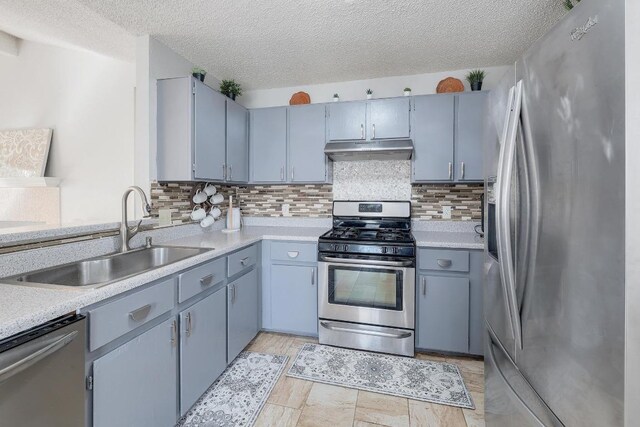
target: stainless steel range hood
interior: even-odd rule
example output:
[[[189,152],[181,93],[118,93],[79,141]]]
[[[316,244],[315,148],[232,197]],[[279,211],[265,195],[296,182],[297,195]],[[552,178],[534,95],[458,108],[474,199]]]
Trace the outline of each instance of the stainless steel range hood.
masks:
[[[411,139],[399,139],[397,140],[351,141],[327,143],[324,150],[326,155],[331,159],[335,161],[370,160],[407,160],[411,159],[413,152],[413,144]]]

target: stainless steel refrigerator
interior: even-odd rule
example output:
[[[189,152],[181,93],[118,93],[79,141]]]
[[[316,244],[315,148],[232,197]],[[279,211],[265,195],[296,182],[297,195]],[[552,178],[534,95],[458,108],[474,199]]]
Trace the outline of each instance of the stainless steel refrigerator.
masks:
[[[529,49],[490,95],[485,142],[486,185],[485,314],[487,334],[485,354],[485,414],[487,426],[622,426],[624,393],[625,275],[625,103],[624,0],[583,0],[552,29]]]

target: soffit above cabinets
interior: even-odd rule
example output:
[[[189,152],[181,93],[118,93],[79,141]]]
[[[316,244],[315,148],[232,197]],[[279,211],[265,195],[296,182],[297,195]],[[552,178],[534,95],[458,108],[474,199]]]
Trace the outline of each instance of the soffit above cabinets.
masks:
[[[87,32],[87,42],[81,47],[102,52],[111,52],[123,43],[122,36],[104,36],[105,27],[119,26],[132,36],[149,34],[195,64],[204,67],[216,78],[234,78],[248,90],[415,74],[508,64],[512,62],[565,13],[560,0],[473,0],[338,0],[303,2],[292,0],[278,0],[259,2],[248,0],[172,1],[114,0],[55,0],[29,8],[28,2],[10,0],[0,5],[0,17],[8,10],[14,15],[27,9],[29,22],[41,25],[55,21],[59,32],[64,28]],[[90,18],[86,26],[79,21],[79,13]],[[74,43],[83,43],[74,33],[71,37]],[[130,52],[133,47],[121,47]]]

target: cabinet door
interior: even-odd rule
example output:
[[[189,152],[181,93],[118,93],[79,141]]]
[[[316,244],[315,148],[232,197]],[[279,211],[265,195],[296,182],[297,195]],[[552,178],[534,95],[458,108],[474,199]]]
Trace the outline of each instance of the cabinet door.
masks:
[[[487,92],[476,92],[467,94],[459,95],[458,99],[456,123],[457,134],[456,139],[456,170],[455,179],[458,181],[483,181],[483,146],[482,142],[483,128]]]
[[[417,303],[418,309],[417,338],[416,347],[423,349],[467,353],[469,349],[469,279],[465,277],[449,277],[425,275],[420,275],[417,290]]]
[[[257,271],[253,270],[232,283],[228,285],[227,297],[228,315],[227,327],[228,329],[228,349],[227,362],[230,363],[246,346],[258,333],[258,280]]]
[[[211,180],[224,180],[225,138],[225,121],[226,101],[224,96],[196,80],[195,89],[195,106],[194,111],[195,147],[194,158],[195,168],[194,175],[196,179]]]
[[[469,324],[469,353],[476,355],[483,355],[484,351],[485,326],[484,322],[483,299],[483,277],[484,255],[484,251],[471,251],[470,256],[470,307],[469,311],[470,315]]]
[[[179,78],[158,80],[157,85],[157,147],[156,160],[158,181],[193,181],[193,89],[195,82],[191,77]]]
[[[226,368],[226,286],[180,313],[180,402],[181,414],[184,415],[188,410]]]
[[[248,182],[249,178],[248,112],[244,107],[230,100],[227,100],[227,169],[226,180],[234,182]]]
[[[413,139],[414,143],[413,168],[413,181],[449,181],[453,180],[454,144],[454,95],[430,95],[414,97]]]
[[[174,426],[177,418],[176,396],[177,390],[177,347],[176,336],[177,332],[174,328],[175,319],[169,319],[98,359],[93,364],[94,387],[93,392],[93,427],[142,426]]]
[[[314,105],[289,107],[289,181],[294,182],[324,182],[326,178],[326,158],[324,151],[326,140],[326,126],[325,105]]]
[[[317,313],[317,267],[304,266],[272,265],[271,270],[271,297],[272,329],[285,332],[309,335],[317,335],[318,320]]]
[[[329,104],[329,139],[332,141],[347,140],[365,140],[366,116],[366,102],[350,102]]]
[[[250,111],[250,135],[251,165],[253,175],[252,182],[278,182],[285,181],[286,167],[287,123],[287,107],[265,108]]]
[[[381,139],[406,138],[410,137],[410,98],[406,97],[404,98],[395,98],[375,100],[369,101],[369,117],[367,131],[368,140]]]

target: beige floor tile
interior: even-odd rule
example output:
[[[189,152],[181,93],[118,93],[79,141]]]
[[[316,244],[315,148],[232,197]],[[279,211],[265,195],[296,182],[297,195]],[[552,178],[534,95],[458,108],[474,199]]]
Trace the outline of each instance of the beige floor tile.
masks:
[[[249,351],[259,352],[271,354],[278,354],[282,355],[286,354],[294,336],[266,332],[262,332],[250,343],[246,349]]]
[[[353,424],[353,427],[388,427],[386,426],[358,420],[355,420]]]
[[[398,397],[363,391],[359,391],[356,407],[355,420],[362,421],[388,426],[397,427],[409,427],[409,421],[408,403],[407,399]]]
[[[475,410],[465,409],[462,410],[466,421],[467,427],[485,427],[484,416],[484,394],[482,393],[471,391],[471,393],[475,406]]]
[[[267,403],[263,408],[256,421],[255,427],[295,427],[298,421],[301,411],[299,410],[271,404]]]
[[[358,392],[357,390],[317,383],[314,383],[308,397],[297,426],[308,427],[351,427],[353,423]]]
[[[416,359],[420,360],[424,360],[438,362],[444,363],[446,362],[446,358],[444,356],[436,354],[428,353],[416,353]]]
[[[481,375],[485,374],[484,373],[484,361],[480,360],[476,360],[463,358],[447,358],[447,362],[456,364],[463,370],[473,373]]]
[[[484,392],[484,375],[477,374],[468,372],[463,370],[461,370],[462,375],[465,383],[469,391],[477,392],[482,393]]]
[[[313,384],[312,382],[286,376],[286,369],[271,392],[267,401],[270,403],[284,406],[296,409],[302,408],[306,401]],[[292,363],[291,359],[288,363]]]
[[[409,400],[410,427],[466,427],[466,422],[461,409],[449,406],[428,403],[424,402]]]

